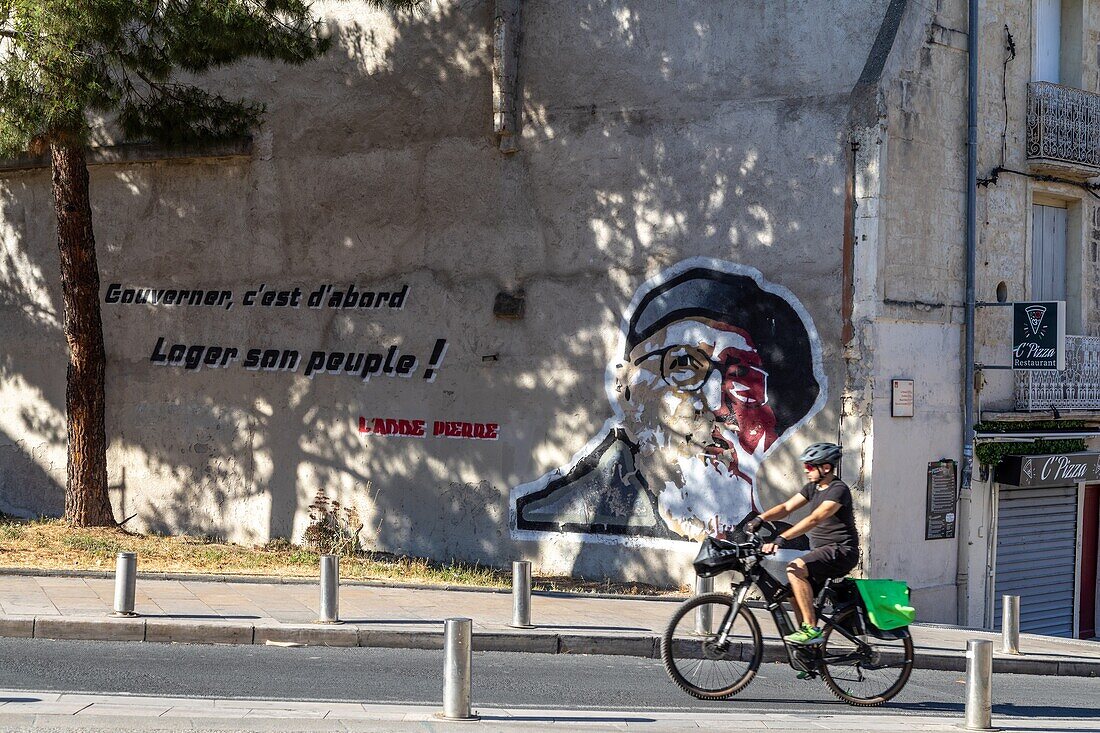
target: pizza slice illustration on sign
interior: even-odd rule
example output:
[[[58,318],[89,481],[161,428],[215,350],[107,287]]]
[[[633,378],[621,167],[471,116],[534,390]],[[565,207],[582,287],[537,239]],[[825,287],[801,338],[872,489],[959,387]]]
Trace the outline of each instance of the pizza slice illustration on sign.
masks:
[[[1047,310],[1046,306],[1036,305],[1026,307],[1025,312],[1028,318],[1033,335],[1040,335],[1039,331]]]

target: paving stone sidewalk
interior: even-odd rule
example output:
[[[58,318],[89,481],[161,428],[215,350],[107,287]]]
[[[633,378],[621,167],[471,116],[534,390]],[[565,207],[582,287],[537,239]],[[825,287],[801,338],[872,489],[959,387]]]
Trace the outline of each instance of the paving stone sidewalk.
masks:
[[[38,692],[0,689],[0,712],[5,730],[211,731],[370,731],[374,733],[417,731],[495,731],[564,730],[605,731],[639,730],[651,733],[691,730],[843,731],[862,732],[958,731],[962,720],[952,716],[912,716],[883,711],[830,714],[703,712],[662,712],[611,710],[517,709],[474,706],[478,721],[452,722],[438,719],[438,706],[268,700],[182,698]],[[1067,718],[1023,718],[997,715],[992,719],[995,728],[1013,733],[1028,731],[1098,731],[1100,724],[1095,719]]]
[[[340,589],[340,625],[318,624],[319,590],[315,583],[253,582],[145,578],[139,573],[135,606],[137,618],[112,618],[114,583],[111,577],[0,575],[0,636],[160,642],[353,646],[433,649],[442,648],[443,621],[452,616],[473,618],[475,650],[659,656],[659,636],[675,609],[675,600],[596,597],[562,593],[536,593],[532,600],[532,629],[511,628],[512,599],[510,593],[343,583]],[[1020,656],[995,653],[994,670],[998,672],[1074,676],[1100,676],[1100,643],[1023,634]],[[973,638],[992,639],[995,651],[1000,645],[999,634],[931,625],[913,625],[917,668],[964,670],[966,641]],[[763,611],[756,609],[766,640],[765,660],[781,660],[783,652],[773,624]]]

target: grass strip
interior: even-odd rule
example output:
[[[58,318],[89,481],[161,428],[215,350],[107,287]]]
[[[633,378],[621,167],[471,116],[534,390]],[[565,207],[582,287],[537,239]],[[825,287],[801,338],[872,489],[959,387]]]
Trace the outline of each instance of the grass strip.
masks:
[[[117,552],[137,552],[140,571],[149,572],[291,577],[316,577],[320,553],[281,539],[253,547],[224,542],[212,537],[141,535],[114,528],[77,528],[62,519],[25,520],[0,515],[0,567],[38,570],[113,571]],[[459,562],[440,563],[421,558],[370,551],[341,556],[340,578],[429,585],[508,589],[512,586],[510,570]],[[683,592],[682,588],[665,588],[639,583],[620,583],[563,576],[536,576],[532,584],[534,589],[579,593],[612,593],[628,595],[661,595]]]

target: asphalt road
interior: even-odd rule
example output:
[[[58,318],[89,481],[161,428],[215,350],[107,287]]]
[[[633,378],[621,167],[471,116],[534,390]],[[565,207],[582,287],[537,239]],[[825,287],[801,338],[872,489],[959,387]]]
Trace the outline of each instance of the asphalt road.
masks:
[[[0,689],[232,698],[432,704],[442,700],[442,651],[303,647],[191,645],[0,639]],[[751,685],[728,702],[702,702],[685,695],[669,682],[659,660],[606,656],[476,653],[473,662],[473,705],[504,707],[646,711],[725,710],[740,712],[840,713],[853,709],[835,700],[820,681],[798,681],[789,667],[766,663]],[[999,675],[994,678],[994,714],[1100,719],[1100,679]],[[964,694],[962,673],[917,670],[902,693],[883,709],[893,713],[962,716]]]

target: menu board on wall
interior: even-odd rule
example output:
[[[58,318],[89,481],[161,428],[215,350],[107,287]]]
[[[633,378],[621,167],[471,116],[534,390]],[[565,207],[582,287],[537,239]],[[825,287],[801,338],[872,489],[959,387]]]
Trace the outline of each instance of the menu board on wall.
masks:
[[[955,460],[945,460],[929,462],[927,475],[926,524],[925,540],[954,538],[956,521],[956,501],[957,473]]]

